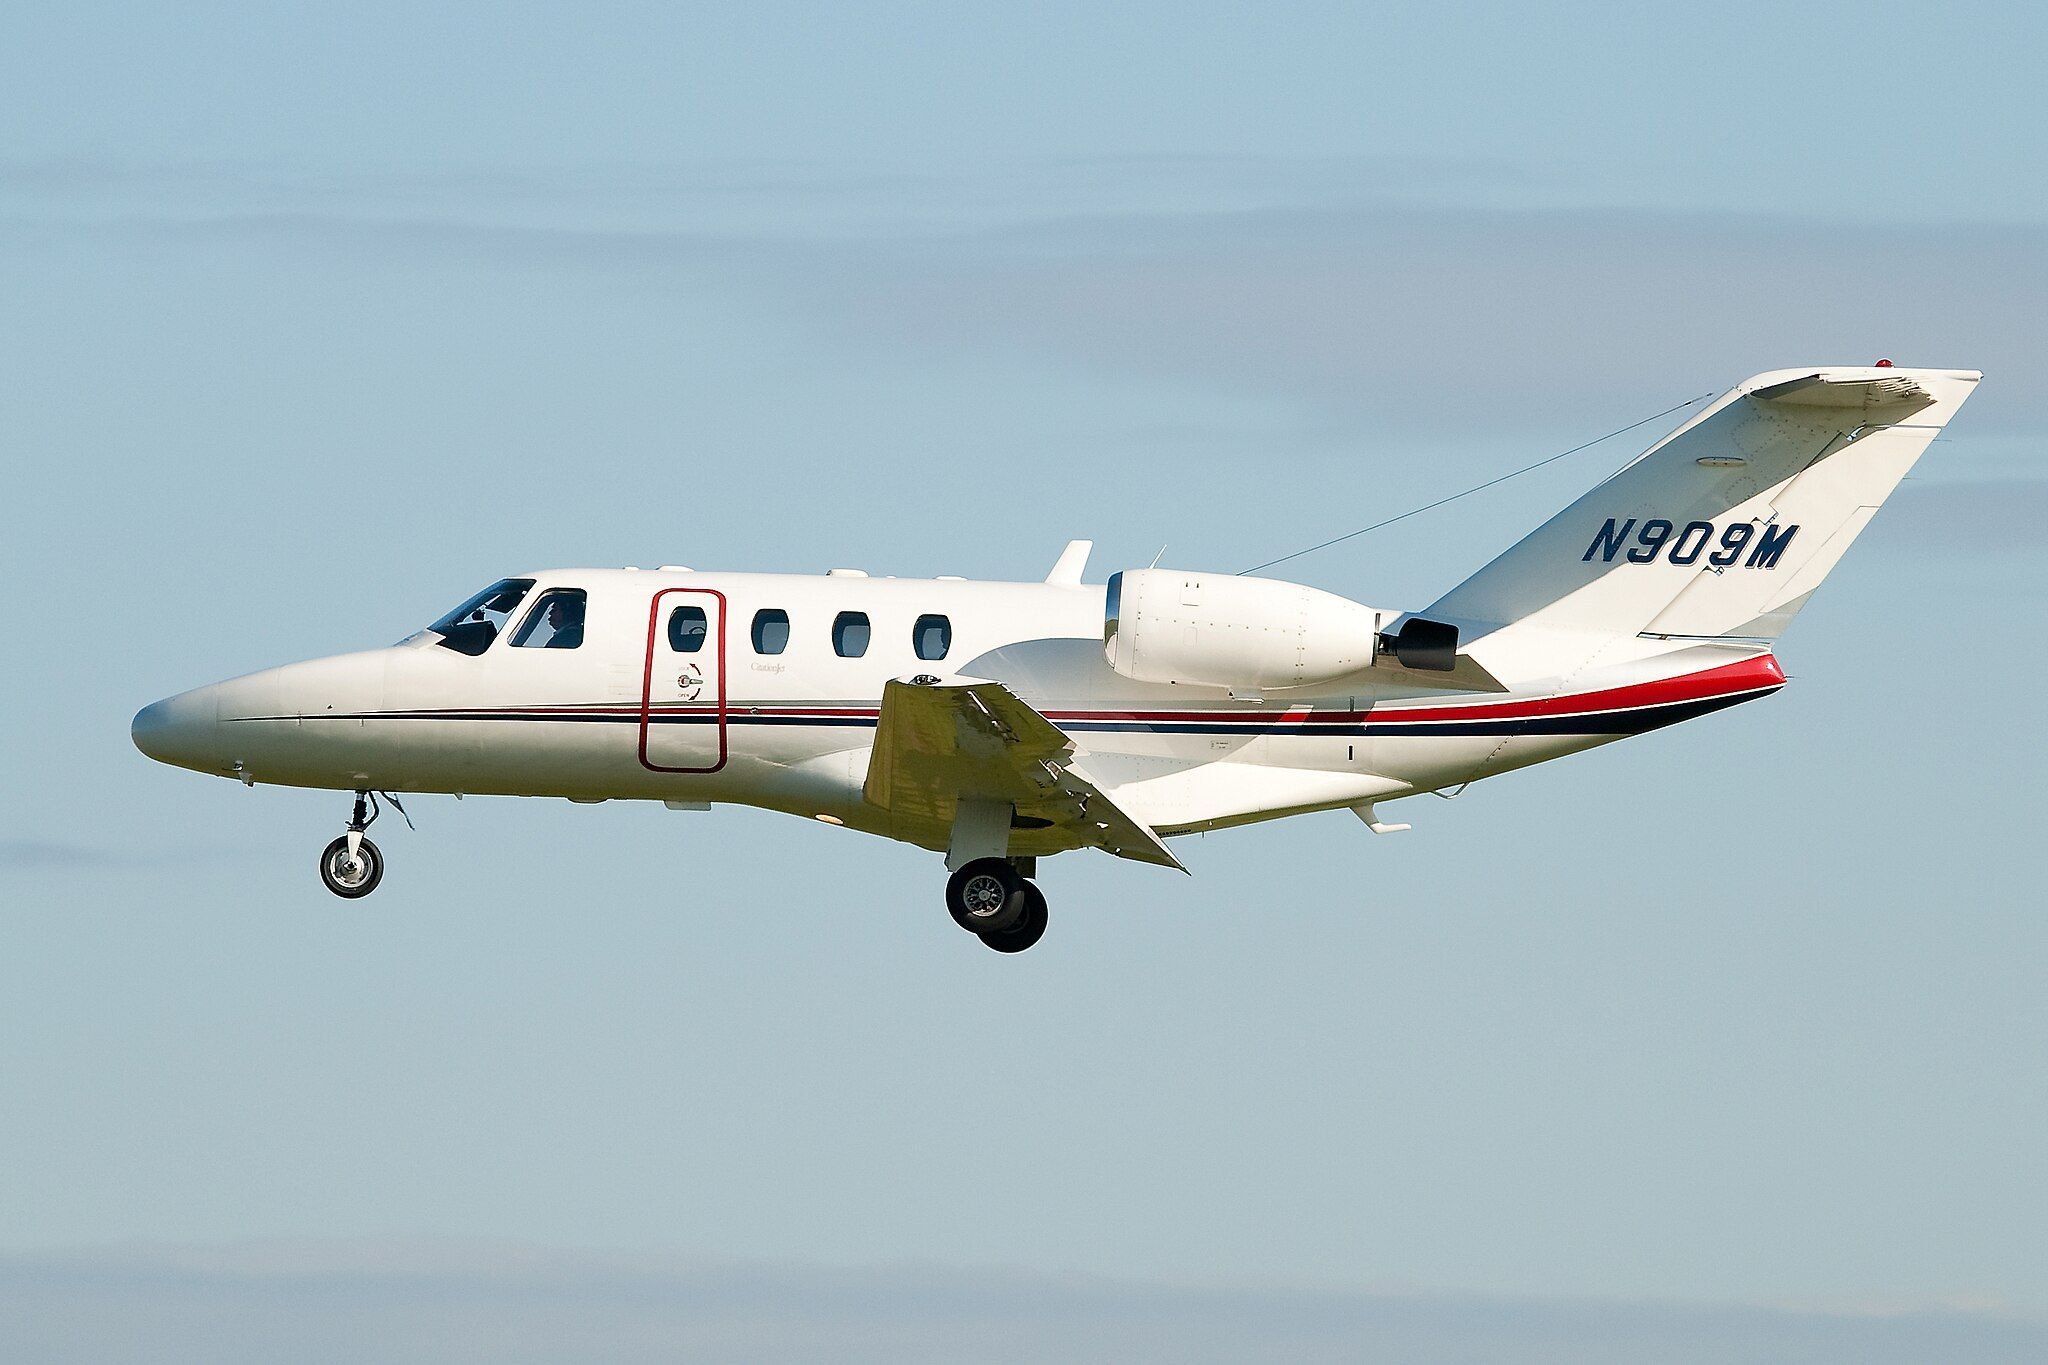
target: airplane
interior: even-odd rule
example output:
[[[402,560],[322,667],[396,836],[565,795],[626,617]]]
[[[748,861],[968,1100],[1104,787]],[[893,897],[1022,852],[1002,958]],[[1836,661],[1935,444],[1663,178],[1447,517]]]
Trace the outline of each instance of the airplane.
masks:
[[[241,781],[353,792],[352,816],[318,860],[328,890],[355,899],[380,885],[385,857],[364,833],[394,792],[658,800],[681,812],[749,804],[942,852],[950,916],[997,952],[1024,951],[1047,929],[1038,860],[1082,847],[1184,871],[1168,839],[1303,813],[1349,808],[1376,834],[1409,829],[1379,816],[1385,802],[1465,785],[1767,696],[1786,684],[1774,643],[1982,377],[1974,371],[1905,368],[1878,365],[1784,369],[1746,379],[1426,608],[1396,612],[1281,579],[1147,567],[1083,583],[1090,541],[1072,541],[1041,583],[879,578],[846,568],[817,575],[699,572],[684,568],[540,570],[498,580],[397,645],[272,668],[153,702],[133,718],[132,740],[150,759]]]

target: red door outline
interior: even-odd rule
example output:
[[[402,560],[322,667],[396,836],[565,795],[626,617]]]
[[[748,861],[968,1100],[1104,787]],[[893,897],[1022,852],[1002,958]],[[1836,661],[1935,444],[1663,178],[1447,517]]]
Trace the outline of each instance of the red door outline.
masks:
[[[641,765],[651,771],[665,773],[709,773],[721,770],[728,759],[727,721],[728,717],[726,639],[727,602],[723,593],[711,589],[678,587],[657,590],[650,604],[639,720],[638,754]],[[656,646],[661,637],[660,621],[663,598],[674,594],[697,594],[715,599],[717,606],[716,659],[717,719],[717,759],[708,766],[673,767],[651,762],[648,752],[649,727],[652,710],[652,680]]]

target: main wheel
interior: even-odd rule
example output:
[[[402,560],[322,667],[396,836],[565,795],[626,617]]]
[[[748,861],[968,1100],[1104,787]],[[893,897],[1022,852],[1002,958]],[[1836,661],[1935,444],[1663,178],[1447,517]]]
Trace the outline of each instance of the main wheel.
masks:
[[[971,860],[952,875],[946,889],[946,904],[956,922],[971,932],[984,935],[1007,930],[1018,923],[1025,911],[1027,884],[1007,860],[993,857]]]
[[[1046,900],[1035,884],[1025,882],[1025,906],[1019,921],[1008,930],[984,934],[982,938],[985,945],[998,952],[1009,953],[1021,952],[1037,943],[1046,930],[1048,918]]]
[[[321,854],[320,869],[323,882],[330,891],[340,897],[352,899],[368,895],[380,882],[383,870],[383,860],[377,846],[365,837],[360,840],[357,858],[350,860],[347,836],[341,836],[331,842]]]

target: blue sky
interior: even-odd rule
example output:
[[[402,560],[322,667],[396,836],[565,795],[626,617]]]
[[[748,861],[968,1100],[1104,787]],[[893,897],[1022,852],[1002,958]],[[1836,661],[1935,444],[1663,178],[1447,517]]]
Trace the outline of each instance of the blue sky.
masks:
[[[2033,10],[1222,9],[1098,7],[51,8],[0,20],[0,405],[13,512],[0,552],[18,593],[0,716],[0,1170],[0,1333],[84,1360],[171,1349],[166,1304],[231,1309],[254,1358],[304,1352],[302,1294],[357,1310],[392,1359],[433,1358],[433,1326],[491,1306],[544,1341],[604,1318],[620,1351],[798,1354],[846,1337],[851,1291],[879,1355],[945,1329],[1026,1357],[1199,1341],[1100,1329],[1203,1303],[1218,1356],[1298,1328],[1315,1347],[1454,1359],[1491,1322],[1530,1359],[1639,1358],[1645,1339],[1714,1360],[1818,1349],[1870,1359],[2038,1357],[2048,1339],[2038,892],[2038,745],[2005,707],[2040,677],[2048,193],[2034,75],[2048,47]],[[1398,840],[1333,814],[1192,841],[1189,880],[1079,854],[1047,866],[1053,933],[1014,962],[979,950],[943,918],[930,856],[766,814],[422,798],[377,897],[343,908],[313,875],[343,798],[235,787],[147,764],[126,739],[142,702],[251,667],[397,639],[495,575],[547,564],[625,564],[1037,577],[1070,535],[1098,540],[1094,576],[1153,558],[1233,570],[1386,516],[1770,367],[1877,358],[1986,370],[1983,389],[1783,644],[1794,687],[1762,704],[1423,804]],[[1395,608],[1424,603],[1639,448],[1624,438],[1440,512],[1289,565],[1304,581]],[[964,1311],[962,1283],[1032,1285],[1030,1333]]]

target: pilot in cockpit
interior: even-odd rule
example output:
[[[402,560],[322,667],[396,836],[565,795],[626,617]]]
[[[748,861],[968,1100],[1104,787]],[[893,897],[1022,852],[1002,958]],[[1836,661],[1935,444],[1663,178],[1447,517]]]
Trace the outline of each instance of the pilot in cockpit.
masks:
[[[574,596],[558,595],[548,605],[547,621],[551,634],[543,647],[553,649],[570,649],[578,647],[582,642],[584,622],[584,598],[579,594]]]

